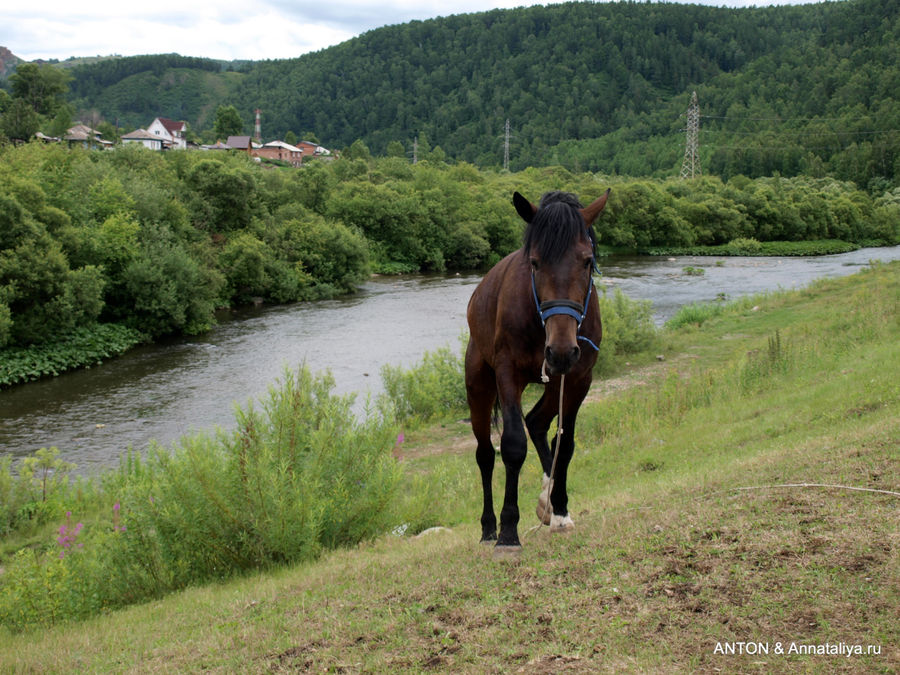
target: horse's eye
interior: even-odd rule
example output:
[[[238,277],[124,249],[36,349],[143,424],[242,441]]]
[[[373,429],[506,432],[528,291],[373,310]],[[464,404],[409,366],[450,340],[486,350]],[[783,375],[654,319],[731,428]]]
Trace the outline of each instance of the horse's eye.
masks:
[[[532,258],[530,261],[532,269],[536,271],[539,267],[539,262],[536,258]]]
[[[589,257],[588,259],[585,259],[583,264],[585,269],[587,269],[591,267],[592,261]]]

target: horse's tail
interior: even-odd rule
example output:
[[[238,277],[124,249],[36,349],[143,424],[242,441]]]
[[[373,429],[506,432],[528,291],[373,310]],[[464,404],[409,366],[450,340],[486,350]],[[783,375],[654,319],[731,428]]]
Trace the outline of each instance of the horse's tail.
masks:
[[[500,404],[499,397],[494,400],[492,419],[491,417],[492,427],[499,433],[501,432],[502,416]]]

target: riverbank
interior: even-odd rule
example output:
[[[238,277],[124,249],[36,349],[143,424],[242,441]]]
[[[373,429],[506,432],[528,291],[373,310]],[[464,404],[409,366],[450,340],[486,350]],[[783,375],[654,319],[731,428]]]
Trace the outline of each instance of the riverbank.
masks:
[[[145,453],[152,439],[166,446],[197,429],[233,428],[233,406],[261,396],[284,369],[304,362],[317,371],[331,370],[337,394],[358,393],[354,410],[361,415],[369,398],[374,400],[383,390],[379,373],[385,366],[409,368],[427,352],[449,345],[454,351],[465,328],[465,308],[479,275],[406,275],[369,279],[359,294],[341,299],[294,305],[253,307],[230,313],[211,332],[191,338],[171,339],[139,347],[89,370],[74,371],[0,392],[0,453],[21,459],[42,447],[57,446],[83,476],[114,465],[129,446]],[[634,257],[618,256],[602,258],[597,290],[612,298],[618,289],[633,300],[652,300],[652,321],[660,327],[687,303],[712,302],[782,289],[801,288],[819,278],[852,274],[875,260],[900,259],[900,247],[861,250],[836,256],[783,258]],[[684,274],[688,266],[705,270],[701,277]]]
[[[0,348],[0,390],[45,378],[56,377],[65,372],[92,367],[128,352],[136,346],[150,342],[149,337],[121,324],[97,324],[78,329],[56,341],[25,347]],[[641,255],[661,257],[678,256],[734,258],[739,257],[804,257],[836,255],[860,250],[864,245],[838,240],[828,240],[789,242],[760,242],[753,239],[738,239],[722,246],[658,247],[642,250],[607,247],[600,247],[604,259],[616,256]],[[247,307],[232,308],[234,312],[246,311]],[[372,276],[393,278],[388,273]]]
[[[405,435],[401,464],[412,487],[430,479],[435,523],[450,528],[419,537],[389,535],[349,551],[327,554],[321,561],[191,590],[98,619],[15,636],[0,634],[0,669],[12,671],[275,672],[294,670],[489,672],[725,670],[891,672],[900,667],[895,609],[900,603],[897,494],[900,490],[900,325],[900,266],[894,263],[842,279],[822,281],[801,292],[769,294],[756,305],[714,317],[700,329],[687,326],[668,335],[660,363],[652,353],[634,359],[621,376],[635,380],[609,391],[600,383],[580,416],[570,491],[577,528],[571,536],[525,535],[525,554],[517,563],[497,563],[477,542],[478,486],[467,426],[457,417]],[[522,478],[521,503],[526,525],[541,481],[532,452]],[[847,645],[840,656],[825,645]]]

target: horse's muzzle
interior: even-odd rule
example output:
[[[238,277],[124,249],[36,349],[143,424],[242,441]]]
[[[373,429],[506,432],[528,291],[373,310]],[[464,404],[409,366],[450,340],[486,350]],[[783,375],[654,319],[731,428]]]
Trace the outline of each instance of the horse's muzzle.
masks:
[[[558,350],[549,345],[545,346],[545,359],[550,373],[554,375],[563,375],[569,372],[575,364],[580,359],[580,349],[576,344],[567,350],[565,348]]]

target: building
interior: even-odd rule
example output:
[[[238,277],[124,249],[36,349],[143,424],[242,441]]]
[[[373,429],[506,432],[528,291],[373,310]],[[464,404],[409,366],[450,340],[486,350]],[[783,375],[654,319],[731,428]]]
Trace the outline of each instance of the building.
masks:
[[[297,143],[297,147],[302,151],[304,157],[330,157],[331,152],[325,148],[317,144],[307,141],[301,141]]]
[[[181,149],[185,149],[187,145],[185,134],[187,130],[186,122],[156,117],[149,126],[146,131],[158,138],[161,142],[164,149],[172,148]]]
[[[112,147],[113,143],[102,139],[100,132],[84,124],[80,123],[70,128],[69,128],[62,139],[71,145],[81,145],[86,148],[97,147],[101,147],[105,148]]]
[[[284,161],[295,167],[300,167],[303,160],[303,152],[299,147],[291,145],[282,141],[276,140],[265,144],[260,147],[254,147],[251,152],[252,156],[268,159]]]
[[[122,136],[121,140],[123,144],[139,143],[152,150],[162,150],[164,146],[163,141],[159,136],[144,129],[138,129]]]
[[[243,151],[251,154],[253,148],[253,144],[250,136],[229,136],[226,141],[226,145],[231,149]]]

